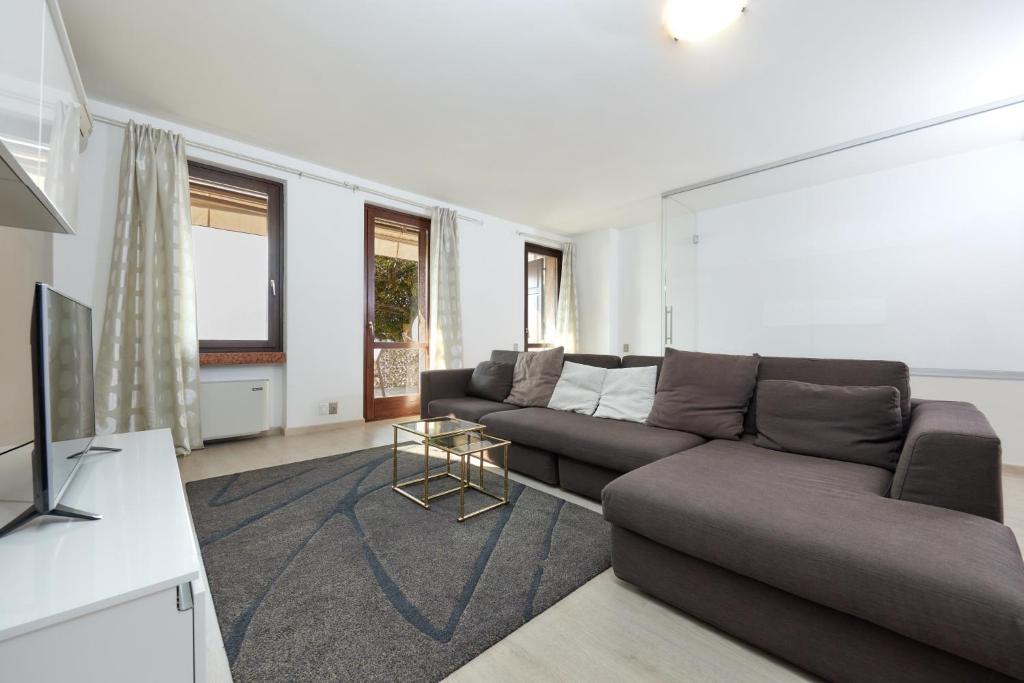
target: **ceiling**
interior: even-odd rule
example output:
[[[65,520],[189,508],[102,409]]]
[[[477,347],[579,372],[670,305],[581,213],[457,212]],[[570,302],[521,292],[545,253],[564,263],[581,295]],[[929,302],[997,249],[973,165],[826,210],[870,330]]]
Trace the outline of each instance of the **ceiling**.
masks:
[[[433,0],[429,2],[386,0],[60,0],[69,34],[90,97],[177,121],[412,192],[563,234],[656,219],[659,193],[689,183],[1024,93],[1024,2],[1013,0],[938,2],[931,0],[751,0],[746,13],[720,34],[701,44],[674,43],[659,27],[661,3],[653,0]]]

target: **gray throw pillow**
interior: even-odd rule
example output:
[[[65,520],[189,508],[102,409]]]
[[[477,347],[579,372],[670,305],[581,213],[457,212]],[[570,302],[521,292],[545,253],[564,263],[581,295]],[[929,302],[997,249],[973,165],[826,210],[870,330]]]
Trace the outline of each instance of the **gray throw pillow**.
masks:
[[[518,357],[514,368],[511,392],[503,402],[522,407],[534,406],[546,407],[551,397],[560,376],[563,363],[564,350],[562,346],[553,349],[537,352],[521,353]]]
[[[895,470],[902,446],[902,420],[899,389],[888,386],[830,386],[787,380],[763,380],[757,383],[757,433],[755,445],[771,449],[852,462]]]
[[[652,409],[647,419],[649,425],[693,433],[704,437],[737,440],[742,432],[744,415],[755,387],[759,358],[755,356],[744,356],[681,351],[667,348]]]
[[[473,372],[466,390],[467,395],[481,398],[501,403],[510,394],[514,369],[513,364],[490,361],[485,361],[478,364]]]

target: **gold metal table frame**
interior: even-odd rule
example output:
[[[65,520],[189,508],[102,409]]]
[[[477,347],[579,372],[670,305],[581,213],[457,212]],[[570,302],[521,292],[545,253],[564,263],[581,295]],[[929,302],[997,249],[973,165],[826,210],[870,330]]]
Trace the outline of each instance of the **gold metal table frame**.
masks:
[[[392,490],[398,493],[426,509],[430,509],[430,501],[457,493],[459,497],[459,507],[458,522],[507,504],[509,499],[508,460],[508,441],[495,438],[483,433],[484,425],[451,418],[430,418],[411,422],[394,424]],[[422,439],[424,464],[423,477],[398,482],[398,434],[399,430],[418,436]],[[499,495],[486,489],[484,482],[484,453],[495,448],[503,448],[503,492]],[[465,514],[465,493],[468,488],[493,498],[496,502]],[[446,456],[445,471],[430,475],[430,447],[440,449]],[[459,485],[430,494],[430,481],[447,478],[454,479]],[[416,496],[403,489],[422,484],[422,495]],[[472,461],[473,455],[477,456],[477,482],[473,482]],[[459,470],[457,474],[452,472],[452,455],[459,457]]]

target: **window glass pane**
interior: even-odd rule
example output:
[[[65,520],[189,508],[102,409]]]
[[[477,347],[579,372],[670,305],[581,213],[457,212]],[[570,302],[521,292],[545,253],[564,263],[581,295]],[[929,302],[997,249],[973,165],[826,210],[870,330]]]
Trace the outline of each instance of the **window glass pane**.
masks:
[[[240,189],[226,188],[193,181],[191,191],[193,234],[197,304],[198,335],[201,340],[259,341],[268,339],[269,327],[268,305],[269,271],[269,243],[267,229],[267,195]]]
[[[527,262],[526,285],[528,342],[532,344],[539,343],[551,343],[556,339],[555,326],[555,316],[557,307],[558,285],[558,259],[554,256],[529,252]]]
[[[420,341],[423,336],[421,326],[426,323],[421,315],[420,268],[419,260],[420,246],[420,234],[417,229],[404,227],[399,224],[377,220],[375,227],[375,268],[374,335],[375,341],[396,342]]]

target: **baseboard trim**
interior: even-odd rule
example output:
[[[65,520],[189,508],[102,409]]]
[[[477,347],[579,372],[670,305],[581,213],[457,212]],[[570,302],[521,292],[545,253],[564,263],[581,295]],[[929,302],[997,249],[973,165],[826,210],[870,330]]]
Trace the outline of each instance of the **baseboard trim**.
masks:
[[[1020,476],[1024,476],[1024,465],[1018,464],[1003,464],[1002,467],[1003,473],[1013,475]]]
[[[292,436],[332,431],[366,423],[364,419],[341,421],[323,424],[292,427],[285,427],[282,433],[286,436]]]

